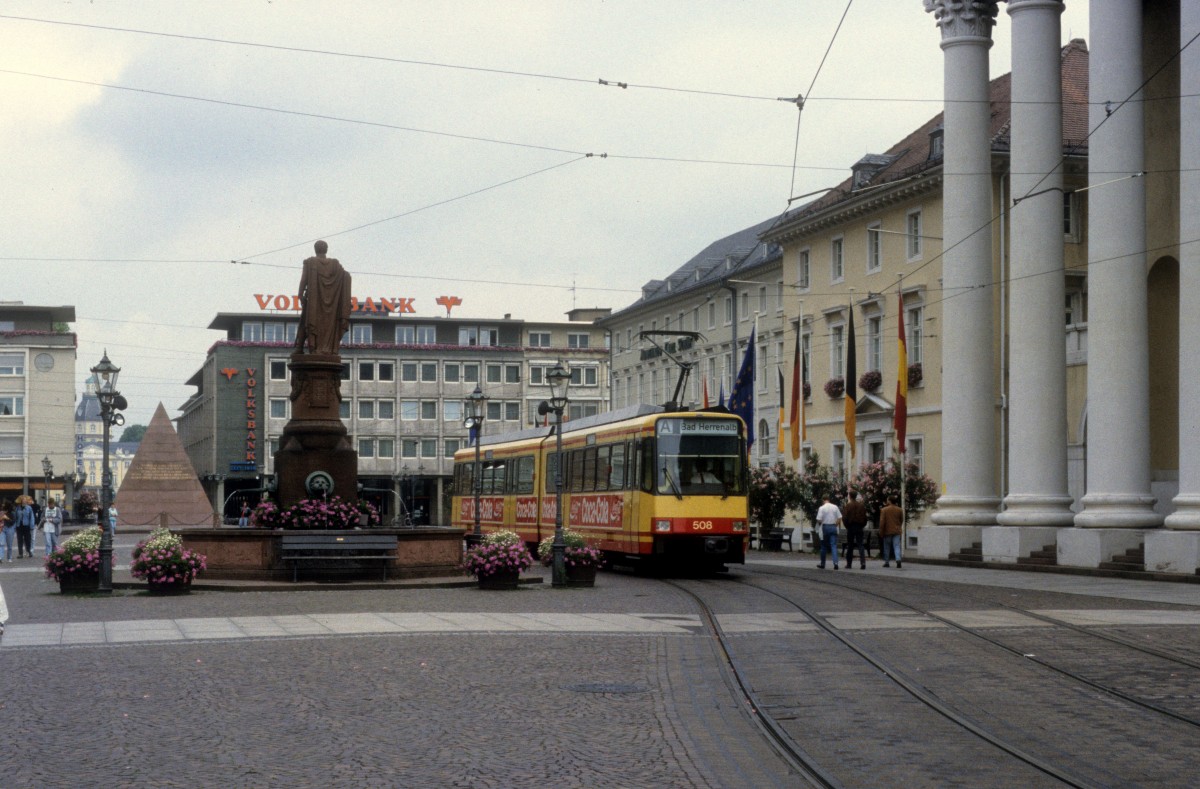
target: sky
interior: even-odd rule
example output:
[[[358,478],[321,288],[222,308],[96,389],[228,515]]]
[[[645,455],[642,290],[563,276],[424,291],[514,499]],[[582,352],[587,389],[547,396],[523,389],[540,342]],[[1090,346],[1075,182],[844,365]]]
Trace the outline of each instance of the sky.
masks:
[[[146,424],[160,401],[173,419],[194,389],[186,384],[221,333],[206,329],[217,313],[257,312],[257,296],[295,293],[302,261],[321,237],[352,275],[355,296],[411,298],[417,317],[445,316],[439,295],[459,296],[454,316],[562,321],[573,307],[624,307],[636,300],[645,281],[666,276],[714,240],[784,212],[789,197],[834,186],[864,154],[881,152],[941,110],[943,74],[940,34],[919,0],[700,2],[620,0],[442,2],[297,0],[105,0],[58,2],[9,0],[0,5],[0,143],[2,301],[75,306],[79,388],[105,351],[120,368],[128,422]],[[1010,25],[1002,3],[990,56],[992,78],[1010,71]],[[1077,0],[1063,13],[1063,41],[1087,37],[1087,3]]]

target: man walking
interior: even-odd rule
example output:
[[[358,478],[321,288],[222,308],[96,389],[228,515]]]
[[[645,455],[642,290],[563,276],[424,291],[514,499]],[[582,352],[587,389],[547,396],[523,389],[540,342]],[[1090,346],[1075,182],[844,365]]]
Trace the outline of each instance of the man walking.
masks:
[[[51,499],[44,513],[42,525],[45,547],[45,555],[50,556],[58,546],[58,536],[61,531],[63,512],[58,506],[57,499]]]
[[[879,523],[879,531],[881,539],[881,555],[884,560],[883,567],[890,567],[889,549],[896,562],[897,569],[901,568],[901,547],[904,517],[904,511],[898,506],[896,496],[888,496],[888,503],[881,511]]]
[[[827,550],[832,556],[833,565],[835,570],[839,569],[837,541],[838,528],[842,521],[842,513],[837,506],[831,503],[829,496],[825,495],[823,499],[823,503],[817,512],[817,521],[821,529],[821,542],[818,568],[825,569]]]
[[[843,512],[843,519],[847,532],[846,561],[848,568],[853,568],[853,554],[856,544],[859,552],[861,569],[865,569],[865,563],[866,553],[863,540],[868,517],[866,507],[859,499],[856,491],[850,491]]]

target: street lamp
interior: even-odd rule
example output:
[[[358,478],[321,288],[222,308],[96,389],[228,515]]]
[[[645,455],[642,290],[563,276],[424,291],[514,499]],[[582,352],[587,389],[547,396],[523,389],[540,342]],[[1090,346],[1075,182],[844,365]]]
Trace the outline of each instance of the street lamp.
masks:
[[[113,425],[119,426],[125,423],[124,416],[118,412],[127,409],[128,402],[115,387],[120,370],[108,359],[106,350],[99,364],[90,370],[97,380],[97,393],[103,425],[102,468],[100,522],[101,528],[99,581],[97,591],[108,594],[112,593],[112,532],[106,522],[112,499],[112,474],[109,462],[110,440],[110,430]]]
[[[486,415],[486,405],[488,398],[482,391],[478,382],[472,393],[465,398],[464,405],[468,416],[465,423],[470,435],[473,431],[475,440],[475,458],[473,478],[474,512],[474,529],[467,541],[469,545],[477,545],[482,541],[480,511],[480,503],[482,488],[482,476],[480,462],[481,438],[482,430]]]
[[[49,504],[50,488],[50,484],[53,473],[53,466],[48,456],[44,456],[42,463],[42,467],[45,478],[44,497],[43,506],[47,508]]]
[[[565,545],[563,531],[562,498],[562,423],[563,411],[568,401],[567,393],[570,380],[570,373],[560,359],[545,375],[551,390],[550,408],[556,415],[556,430],[555,491],[556,495],[555,530],[552,546],[552,587],[566,587],[565,554]]]

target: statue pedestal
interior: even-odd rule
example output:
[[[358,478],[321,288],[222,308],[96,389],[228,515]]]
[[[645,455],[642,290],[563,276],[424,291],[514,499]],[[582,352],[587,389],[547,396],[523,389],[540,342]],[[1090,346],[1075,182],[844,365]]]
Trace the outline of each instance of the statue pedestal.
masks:
[[[292,415],[280,438],[280,446],[274,457],[278,505],[282,508],[289,507],[306,498],[318,498],[324,493],[352,502],[357,501],[357,453],[349,442],[347,431],[339,415],[342,360],[338,354],[309,354],[295,353],[290,360]]]

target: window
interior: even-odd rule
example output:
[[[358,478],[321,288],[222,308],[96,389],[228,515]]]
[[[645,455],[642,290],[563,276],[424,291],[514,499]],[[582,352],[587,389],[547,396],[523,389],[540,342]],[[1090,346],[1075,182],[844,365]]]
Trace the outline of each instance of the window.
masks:
[[[867,318],[867,370],[882,371],[882,317],[877,315]]]
[[[421,420],[437,420],[438,401],[430,400],[420,402],[421,414]]]
[[[700,331],[700,310],[698,306],[692,310],[692,316],[691,327],[692,331]]]
[[[279,381],[287,380],[287,362],[283,360],[271,360],[269,363],[269,374],[270,380]],[[0,366],[0,374],[3,374],[3,368]]]
[[[1063,232],[1066,241],[1070,243],[1080,243],[1080,237],[1078,215],[1079,195],[1072,192],[1063,192]]]
[[[433,458],[437,457],[437,448],[438,442],[436,438],[429,438],[420,440],[421,454],[421,458]]]
[[[810,249],[803,249],[799,252],[798,267],[797,285],[799,289],[805,290],[810,287]]]
[[[487,407],[486,420],[494,422],[502,420],[502,406],[501,402],[489,400],[486,405]]]
[[[339,402],[339,418],[343,420],[348,420],[351,416],[351,411],[350,409],[351,405],[349,400],[343,400]]]
[[[0,458],[14,458],[21,459],[24,455],[24,450],[23,437],[18,435],[16,436],[0,436]]]
[[[375,447],[374,440],[365,438],[359,439],[358,446],[358,454],[360,459],[373,458],[375,454]]]
[[[840,325],[831,328],[830,341],[830,378],[842,377],[844,373],[845,343],[845,327]]]
[[[529,347],[550,347],[550,340],[551,336],[550,332],[534,331],[529,331]]]
[[[923,307],[914,307],[907,310],[905,329],[907,357],[909,365],[922,362],[923,319]]]
[[[486,367],[486,382],[500,384],[502,379],[502,366],[499,364],[488,364]]]
[[[377,402],[377,417],[382,420],[394,420],[395,401],[391,400],[381,400]]]
[[[725,317],[724,321],[725,325],[730,325],[733,321],[734,303],[731,295],[727,295],[724,300],[725,310]]]
[[[396,344],[415,344],[415,327],[411,326],[397,326],[395,330],[395,340]]]
[[[570,403],[568,407],[568,419],[573,420],[585,417],[597,415],[599,411],[598,404],[591,402],[589,403]]]
[[[741,297],[741,309],[740,320],[748,320],[750,311],[749,306],[749,295],[748,291],[742,291],[740,295]]]
[[[886,443],[882,438],[867,440],[866,452],[868,463],[882,463],[886,458],[885,450],[886,448]]]
[[[498,329],[494,327],[481,327],[480,332],[480,344],[487,346],[495,346],[499,344],[498,337]]]
[[[1065,295],[1065,317],[1067,326],[1085,325],[1088,320],[1087,312],[1088,302],[1088,295],[1086,291],[1074,289],[1068,289]]]
[[[462,421],[463,417],[463,403],[460,401],[447,399],[442,401],[443,421],[457,422]]]
[[[0,376],[19,376],[24,375],[25,371],[24,353],[4,353],[0,355]]]
[[[464,383],[479,383],[479,363],[464,363],[462,367],[463,371],[463,377],[462,379]]]
[[[378,380],[391,382],[394,381],[395,373],[395,364],[392,362],[378,362],[377,366],[378,376]]]
[[[923,451],[924,443],[922,437],[910,437],[906,437],[907,449],[907,455],[906,460],[916,464],[920,472],[924,473]]]
[[[444,366],[443,371],[443,380],[448,383],[457,383],[461,381],[461,367],[459,363],[446,362]]]
[[[844,475],[846,471],[846,444],[843,442],[835,442],[832,446],[832,466],[835,472]]]
[[[713,301],[708,304],[708,327],[711,329],[716,327],[716,305]]]
[[[516,401],[504,402],[504,421],[520,421],[521,417],[520,410],[520,402]]]
[[[767,420],[761,419],[758,426],[758,432],[756,436],[756,443],[760,446],[759,451],[760,457],[765,457],[770,454],[774,446],[773,442],[770,439],[770,427]]]
[[[371,381],[375,380],[375,364],[372,362],[359,362],[359,381]]]
[[[401,458],[416,458],[418,450],[418,442],[414,439],[402,439],[401,444]]]
[[[244,322],[242,325],[242,341],[253,342],[262,342],[263,327],[261,322]]]
[[[760,286],[758,296],[758,313],[767,313],[767,286]]]
[[[478,345],[478,328],[474,326],[459,326],[458,344],[462,346],[474,346]]]
[[[416,340],[417,344],[429,345],[436,344],[437,340],[436,335],[436,326],[416,326]]]
[[[401,373],[401,382],[417,382],[418,366],[416,362],[410,362],[406,361],[400,363]]]
[[[881,240],[882,236],[880,222],[875,222],[867,226],[866,235],[867,261],[867,273],[877,273],[881,271],[882,265]]]
[[[364,420],[369,419],[374,419],[375,411],[375,405],[374,401],[368,400],[361,400],[359,403],[359,418]]]
[[[377,452],[377,456],[381,458],[390,458],[394,457],[394,439],[390,438],[378,438],[376,444]]]
[[[443,448],[443,453],[444,457],[452,458],[459,450],[461,446],[461,440],[456,438],[449,438],[444,439]]]
[[[421,382],[437,382],[438,362],[422,362],[420,365],[420,378]]]
[[[353,324],[351,327],[351,342],[354,344],[369,344],[373,342],[373,328],[371,324]]]
[[[521,382],[521,365],[517,364],[505,365],[505,382],[510,384],[519,383]]]
[[[570,371],[570,383],[574,386],[596,386],[598,375],[597,368],[593,367],[572,367]],[[657,377],[657,372],[653,372],[653,376]]]
[[[838,237],[831,240],[831,278],[834,283],[844,281],[844,238]]]
[[[269,401],[269,417],[275,419],[283,419],[287,418],[287,410],[288,400],[284,398],[271,398]]]
[[[919,259],[922,254],[922,211],[918,209],[908,212],[906,220],[906,243],[907,257],[909,261]]]
[[[400,404],[401,421],[415,421],[419,418],[420,412],[420,402],[413,400],[402,400]]]
[[[282,322],[267,322],[263,324],[263,339],[267,342],[277,342],[282,343],[287,341],[287,334],[286,325]]]
[[[782,312],[784,305],[784,284],[782,279],[776,282],[776,312]]]
[[[345,362],[341,364],[339,374],[340,380],[349,381],[351,376],[351,371],[349,362]]]
[[[540,385],[544,384],[544,375],[545,369],[543,366],[530,364],[529,373],[529,383],[532,385]]]
[[[575,349],[585,349],[590,347],[590,335],[585,333],[568,333],[568,347]]]

